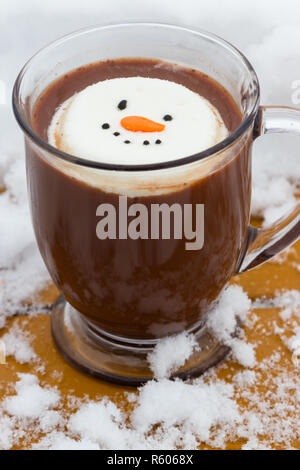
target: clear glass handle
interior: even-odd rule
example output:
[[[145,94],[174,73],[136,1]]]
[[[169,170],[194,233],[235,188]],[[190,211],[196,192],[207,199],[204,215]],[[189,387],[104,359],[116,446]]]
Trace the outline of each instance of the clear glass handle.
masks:
[[[253,268],[263,263],[271,258],[300,238],[300,202],[295,207],[283,217],[276,221],[269,227],[262,229],[258,229],[249,225],[247,244],[244,255],[238,266],[237,273],[243,272]],[[269,133],[287,133],[300,136],[300,110],[294,108],[286,107],[267,106],[265,107],[260,107],[258,114],[254,131],[254,138]]]

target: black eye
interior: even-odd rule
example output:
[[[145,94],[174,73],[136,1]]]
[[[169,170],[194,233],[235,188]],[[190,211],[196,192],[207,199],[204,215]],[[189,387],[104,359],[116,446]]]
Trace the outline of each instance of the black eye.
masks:
[[[167,114],[162,118],[166,121],[171,121],[173,119],[171,115]]]
[[[127,100],[121,100],[118,105],[118,109],[120,110],[124,110],[127,106]]]

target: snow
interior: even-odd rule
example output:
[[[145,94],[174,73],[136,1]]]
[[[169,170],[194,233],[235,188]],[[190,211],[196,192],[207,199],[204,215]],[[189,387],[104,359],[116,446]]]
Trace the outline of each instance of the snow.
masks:
[[[219,424],[231,423],[232,424],[240,419],[236,404],[232,399],[233,389],[231,385],[220,382],[213,384],[205,384],[201,378],[193,385],[179,381],[172,381],[164,379],[158,382],[150,382],[143,387],[140,391],[139,401],[133,412],[132,421],[135,425],[145,433],[151,432],[155,425],[161,424],[160,434],[168,436],[169,442],[168,445],[173,447],[179,444],[179,439],[184,435],[188,445],[188,440],[193,441],[196,437],[200,442],[209,440],[211,428]],[[176,431],[177,426],[181,427],[182,432],[179,435]],[[167,430],[171,428],[172,432],[169,436]]]
[[[14,393],[1,402],[0,411],[0,448],[7,449],[21,442],[29,434],[33,449],[121,449],[194,449],[201,443],[217,448],[225,448],[228,441],[244,440],[243,449],[264,449],[278,444],[290,449],[299,434],[299,421],[300,379],[297,366],[291,369],[281,362],[280,348],[269,357],[257,363],[254,371],[245,365],[236,370],[230,383],[218,377],[218,371],[222,372],[222,365],[191,381],[171,380],[164,378],[150,381],[135,392],[125,393],[121,402],[117,403],[105,396],[91,401],[86,398],[78,399],[72,395],[62,397],[56,389],[43,385],[36,376],[29,374],[18,374],[19,380],[16,384]],[[299,314],[294,311],[288,321],[292,333],[298,337],[299,330],[292,319]],[[185,351],[192,337],[179,335],[179,342]],[[295,344],[293,336],[288,339],[283,336],[282,340],[292,351]],[[153,366],[160,371],[161,358],[159,354],[153,358]],[[267,391],[261,396],[262,383]],[[243,300],[241,292],[234,297]],[[172,344],[176,346],[176,337],[172,337]],[[276,368],[276,376],[272,375]],[[285,297],[292,297],[286,293]]]
[[[27,363],[31,363],[37,360],[37,357],[30,343],[32,339],[27,331],[22,330],[16,323],[10,329],[8,333],[4,334],[1,338],[5,345],[6,356],[14,356],[15,360],[22,364]]]
[[[250,300],[246,294],[240,286],[233,285],[223,291],[220,297],[209,314],[207,324],[217,338],[224,344],[231,348],[234,359],[242,365],[252,367],[255,365],[255,358],[254,345],[247,343],[240,338],[236,337],[239,329],[239,322],[244,323],[251,304]]]
[[[53,431],[55,432],[50,433],[46,436],[38,443],[33,445],[32,449],[45,450],[100,450],[99,446],[95,443],[86,439],[82,439],[78,441],[67,436],[62,432]]]
[[[45,412],[57,405],[60,398],[59,394],[56,390],[43,388],[39,385],[37,377],[31,374],[22,374],[18,374],[20,379],[17,383],[16,387],[17,395],[6,398],[3,402],[3,408],[8,414],[23,419],[21,418],[37,419]]]
[[[237,335],[241,336],[241,330],[238,325],[245,322],[251,306],[251,303],[247,295],[240,286],[232,285],[223,291],[218,300],[212,307],[208,317],[207,325],[211,332],[221,343],[230,347],[234,359],[244,366],[253,367],[255,364],[255,358],[254,345],[247,343]],[[197,342],[194,335],[184,332],[175,336],[170,336],[159,342],[152,352],[148,354],[148,361],[155,377],[159,379],[168,378],[172,372],[181,367],[197,348]]]
[[[184,365],[185,361],[189,358],[196,347],[197,343],[193,335],[188,335],[185,331],[179,335],[168,337],[159,342],[152,352],[148,354],[148,361],[155,377],[160,378],[169,377],[172,371],[176,371],[180,366]]]

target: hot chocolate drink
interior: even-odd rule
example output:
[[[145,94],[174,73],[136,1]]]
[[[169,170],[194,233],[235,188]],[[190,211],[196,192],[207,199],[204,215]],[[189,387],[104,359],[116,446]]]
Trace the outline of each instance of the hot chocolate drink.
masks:
[[[54,281],[69,303],[98,328],[109,335],[135,340],[150,340],[199,326],[211,304],[234,273],[246,242],[251,193],[250,158],[251,137],[245,136],[238,148],[227,149],[227,157],[204,159],[196,165],[187,165],[185,172],[170,163],[175,160],[195,154],[219,143],[241,124],[241,112],[231,96],[221,85],[201,72],[178,65],[151,59],[117,59],[88,65],[67,73],[49,86],[37,100],[32,125],[39,136],[60,150],[87,161],[80,169],[66,159],[50,160],[27,144],[27,169],[33,221],[39,248]],[[109,170],[109,164],[123,165],[119,172]],[[149,168],[143,171],[130,167],[148,163]],[[162,164],[154,171],[148,171],[152,164]],[[92,162],[101,163],[102,168],[93,168]]]

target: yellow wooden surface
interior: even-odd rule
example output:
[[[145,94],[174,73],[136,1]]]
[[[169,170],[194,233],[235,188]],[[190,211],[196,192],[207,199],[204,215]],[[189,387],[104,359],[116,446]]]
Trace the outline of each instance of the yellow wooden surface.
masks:
[[[86,376],[68,365],[58,352],[52,341],[50,330],[50,317],[47,313],[29,317],[23,316],[16,316],[8,321],[6,332],[12,324],[17,323],[30,332],[34,338],[32,345],[45,367],[45,371],[41,372],[38,364],[30,365],[21,365],[8,356],[6,365],[0,365],[0,393],[2,398],[13,392],[13,385],[17,379],[17,372],[37,373],[41,383],[57,387],[65,397],[71,394],[80,398],[87,396],[92,399],[106,395],[116,402],[120,403],[126,388],[102,382]],[[300,241],[291,248],[274,260],[254,270],[234,278],[232,282],[240,284],[252,299],[263,296],[272,297],[278,289],[300,289]],[[291,352],[287,349],[279,335],[274,333],[273,320],[282,327],[283,323],[278,314],[278,309],[274,308],[255,309],[257,320],[253,328],[245,329],[248,340],[256,345],[256,355],[258,365],[276,351],[280,351],[281,357],[278,369],[274,368],[272,374],[275,380],[281,369],[295,373],[295,368],[291,359]],[[235,373],[244,368],[230,361],[225,361],[222,366],[218,368],[218,376],[230,382]],[[56,289],[52,284],[45,291],[37,295],[36,302],[53,302],[57,295]],[[262,372],[262,380],[259,386],[262,400],[270,385],[270,376],[267,385]],[[241,447],[246,441],[228,443],[228,449],[236,449]],[[254,403],[248,403],[243,398],[242,402],[237,399],[240,405],[246,409],[252,407]],[[296,441],[292,444],[300,450],[300,442]],[[27,442],[27,446],[31,444]]]

